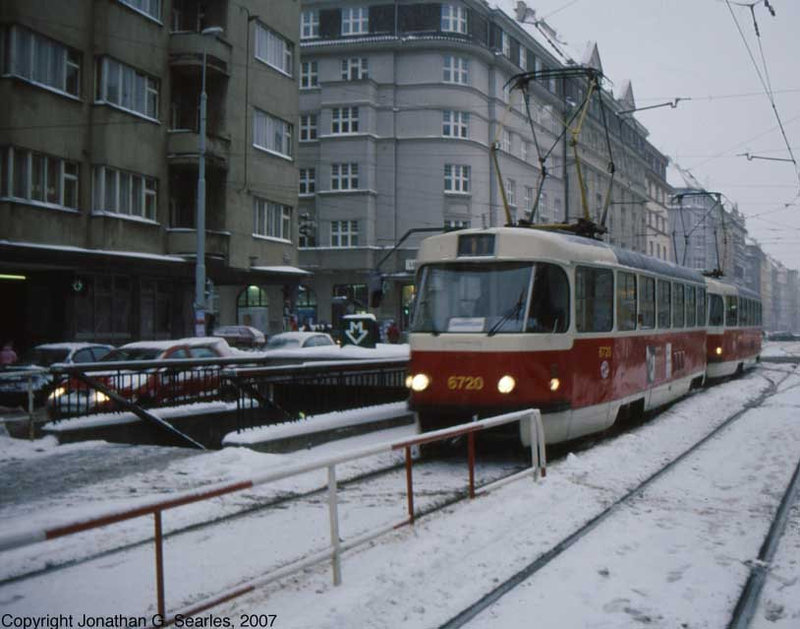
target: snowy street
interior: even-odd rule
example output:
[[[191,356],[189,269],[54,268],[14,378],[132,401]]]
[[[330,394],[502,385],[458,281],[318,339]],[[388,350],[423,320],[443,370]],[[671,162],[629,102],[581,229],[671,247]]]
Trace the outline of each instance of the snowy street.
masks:
[[[240,614],[278,614],[274,627],[432,627],[442,625],[527,565],[766,391],[773,382],[780,388],[761,405],[746,412],[578,542],[468,623],[470,627],[527,626],[591,627],[650,626],[720,627],[726,624],[800,453],[800,376],[791,365],[763,365],[743,378],[698,392],[634,430],[553,463],[544,481],[519,480],[473,501],[451,506],[343,555],[343,585],[332,586],[330,564],[322,564],[200,614],[239,625]],[[288,455],[267,455],[235,447],[212,453],[91,443],[55,447],[51,440],[29,443],[0,437],[0,472],[13,482],[4,488],[0,517],[4,532],[62,523],[200,486],[246,478],[272,468],[408,434],[408,427]],[[154,610],[152,541],[50,573],[45,567],[152,538],[152,518],[145,518],[4,553],[0,578],[0,608],[14,616],[50,614],[152,614]],[[327,542],[327,515],[324,494],[187,531],[169,538],[165,545],[167,610],[174,610],[268,571],[285,556],[322,550]],[[800,622],[800,514],[795,507],[770,574],[753,627],[796,627]],[[347,539],[375,526],[401,518],[406,504],[401,471],[341,490],[341,536]],[[255,502],[322,487],[325,475],[316,473],[166,512],[164,520],[166,532],[248,509]],[[415,480],[419,508],[465,485],[465,466],[457,460],[420,468]],[[348,464],[342,475],[351,476],[397,462],[388,455]],[[490,474],[499,465],[478,462],[479,473]],[[39,570],[43,573],[27,578],[14,576]]]

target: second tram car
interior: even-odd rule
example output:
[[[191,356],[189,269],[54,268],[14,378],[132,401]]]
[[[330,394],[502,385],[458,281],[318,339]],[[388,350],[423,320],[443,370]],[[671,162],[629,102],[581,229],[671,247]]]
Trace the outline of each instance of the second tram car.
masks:
[[[707,378],[712,380],[729,376],[754,367],[760,356],[762,336],[762,310],[759,296],[754,292],[710,278],[707,278],[708,290],[707,371]]]
[[[542,410],[547,443],[569,440],[608,428],[620,414],[652,409],[677,399],[705,380],[707,357],[707,282],[702,273],[572,234],[513,227],[453,231],[423,240],[418,257],[417,294],[410,332],[411,356],[409,366],[410,406],[417,414],[423,432],[515,409],[534,407]],[[723,294],[723,282],[713,282],[713,295]],[[520,425],[520,438],[527,443],[528,428]]]

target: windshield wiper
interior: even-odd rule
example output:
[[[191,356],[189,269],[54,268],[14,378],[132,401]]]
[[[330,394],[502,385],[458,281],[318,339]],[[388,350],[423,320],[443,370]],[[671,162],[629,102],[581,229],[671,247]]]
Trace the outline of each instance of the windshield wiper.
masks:
[[[525,290],[521,291],[518,299],[514,305],[504,313],[498,321],[490,327],[487,333],[487,338],[495,335],[504,324],[513,317],[518,320],[524,304]]]

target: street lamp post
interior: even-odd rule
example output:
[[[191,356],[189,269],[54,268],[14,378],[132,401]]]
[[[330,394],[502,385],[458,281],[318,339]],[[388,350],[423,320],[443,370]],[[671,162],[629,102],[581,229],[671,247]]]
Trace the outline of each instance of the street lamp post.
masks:
[[[207,103],[206,82],[206,66],[207,56],[206,47],[204,42],[203,47],[202,73],[200,107],[198,177],[196,219],[196,234],[197,238],[196,253],[194,318],[196,336],[205,336],[206,309],[205,290],[206,277],[205,260],[205,231],[206,203],[205,194],[206,190],[205,171],[206,136]],[[217,35],[223,33],[223,27],[213,26],[202,30],[200,35]]]

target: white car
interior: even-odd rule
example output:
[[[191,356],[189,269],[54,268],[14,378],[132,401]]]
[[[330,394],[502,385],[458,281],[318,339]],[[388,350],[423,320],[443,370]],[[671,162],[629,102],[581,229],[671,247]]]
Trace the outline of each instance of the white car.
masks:
[[[336,344],[329,334],[321,332],[307,332],[300,331],[296,332],[286,332],[275,335],[270,338],[265,349],[267,350],[288,349],[335,346]]]

